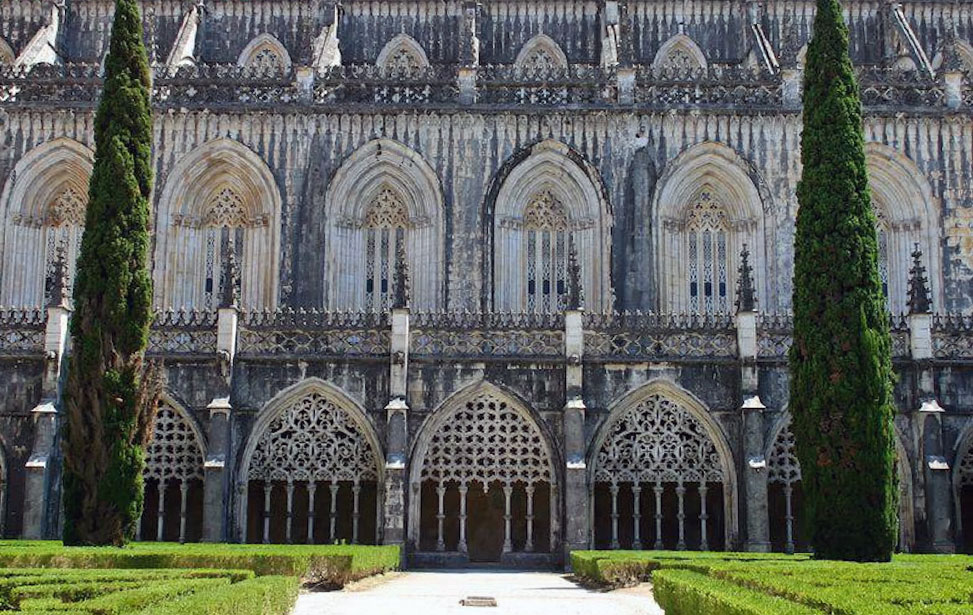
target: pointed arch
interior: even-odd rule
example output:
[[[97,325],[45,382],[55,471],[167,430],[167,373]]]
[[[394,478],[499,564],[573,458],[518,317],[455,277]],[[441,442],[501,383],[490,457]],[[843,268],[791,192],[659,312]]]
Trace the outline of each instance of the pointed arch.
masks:
[[[800,483],[801,479],[800,465],[794,450],[794,438],[791,430],[792,416],[786,406],[770,432],[771,437],[767,440],[766,459],[771,483],[775,477],[780,482],[790,486]],[[896,467],[898,476],[899,490],[898,512],[900,524],[899,547],[903,552],[908,552],[913,548],[915,541],[915,522],[912,463],[903,442],[900,430],[896,425],[895,432]],[[784,466],[778,465],[782,461],[786,462]],[[787,522],[794,523],[793,518]],[[795,507],[794,514],[798,514]]]
[[[404,144],[388,139],[377,139],[367,143],[351,154],[337,171],[329,184],[325,199],[327,263],[333,264],[325,273],[325,304],[331,309],[382,311],[388,309],[394,284],[395,263],[399,256],[400,242],[408,263],[412,286],[412,307],[423,310],[439,310],[443,305],[444,256],[443,193],[438,176],[422,156]]]
[[[908,157],[891,147],[874,142],[866,144],[866,161],[874,209],[879,220],[880,262],[891,310],[896,314],[905,311],[908,299],[908,279],[914,245],[919,244],[928,273],[934,306],[942,306],[942,272],[939,223],[940,217],[940,206],[925,176]]]
[[[758,186],[762,185],[756,170],[735,151],[722,143],[706,142],[688,148],[669,163],[659,180],[653,206],[653,228],[657,274],[660,284],[660,310],[666,312],[729,312],[734,299],[739,256],[745,243],[751,252],[754,271],[764,271],[764,211],[768,208],[769,198]],[[759,303],[766,301],[766,275],[756,279]]]
[[[235,253],[240,270],[240,304],[249,309],[274,309],[277,302],[279,274],[280,234],[282,200],[275,177],[260,156],[239,142],[224,137],[203,144],[181,158],[170,171],[159,199],[157,219],[156,274],[156,304],[167,307],[209,309],[215,308],[219,297],[223,265],[231,250]]]
[[[289,542],[293,531],[292,520],[298,511],[291,511],[296,482],[308,497],[308,517],[313,517],[316,488],[327,485],[331,492],[331,505],[325,505],[326,497],[319,496],[319,506],[330,507],[332,522],[326,532],[329,543],[342,538],[356,543],[359,539],[359,517],[356,511],[350,536],[337,536],[335,521],[339,512],[337,498],[354,497],[354,504],[346,509],[358,511],[362,485],[371,485],[374,497],[375,542],[379,543],[382,513],[378,500],[384,481],[384,453],[375,428],[361,405],[339,388],[313,376],[289,387],[267,402],[257,416],[243,451],[237,478],[237,490],[240,495],[238,518],[243,541],[247,540],[249,491],[252,486],[263,486],[264,498],[263,541],[269,541],[272,510],[271,501],[275,484],[285,484],[287,492],[286,536]],[[316,534],[312,520],[305,518],[308,543]]]
[[[557,554],[560,536],[557,451],[549,426],[525,401],[506,389],[484,380],[479,380],[450,395],[430,414],[421,427],[412,450],[409,476],[410,500],[408,540],[415,550],[421,550],[422,502],[422,484],[435,484],[442,490],[458,489],[465,502],[467,489],[489,490],[491,484],[500,483],[509,508],[510,499],[515,491],[526,494],[528,500],[547,489],[549,535],[545,540],[537,536],[537,542],[547,542],[547,552]],[[508,519],[503,554],[513,550],[533,552],[532,534],[534,520],[529,512],[526,519]],[[460,504],[461,526],[456,543],[439,528],[439,551],[446,549],[465,554],[466,505]],[[527,523],[526,544],[514,546],[511,541],[511,523]],[[443,500],[439,499],[440,514],[443,514]]]
[[[12,65],[16,59],[16,55],[10,45],[0,36],[0,65]]]
[[[514,66],[522,70],[530,72],[541,72],[567,69],[569,65],[567,57],[560,45],[549,36],[542,34],[537,34],[526,42],[515,59]]]
[[[157,541],[178,539],[179,543],[202,538],[204,461],[206,457],[206,441],[192,414],[170,394],[163,392],[156,412],[154,432],[145,450],[145,466],[143,470],[145,506],[139,528],[139,540],[153,539]]]
[[[2,196],[3,228],[0,250],[3,265],[0,274],[0,305],[39,306],[45,303],[45,281],[59,249],[64,249],[69,286],[73,283],[75,263],[79,251],[87,205],[88,186],[93,166],[94,153],[82,144],[69,138],[58,138],[35,147],[17,162],[4,187]]]
[[[676,34],[662,44],[656,54],[653,61],[653,67],[659,70],[692,71],[706,70],[708,63],[706,57],[699,45],[691,38],[684,34]]]
[[[566,262],[570,242],[574,242],[582,269],[582,282],[587,308],[598,312],[611,307],[610,256],[611,208],[604,185],[596,169],[577,152],[559,141],[545,140],[515,154],[498,173],[488,194],[485,220],[492,225],[484,231],[492,237],[493,249],[486,254],[485,272],[493,281],[493,309],[506,312],[547,312],[560,310],[566,293]]]
[[[956,56],[960,63],[960,68],[966,71],[973,71],[973,46],[968,41],[961,39],[955,39],[945,43],[936,54],[932,62],[932,67],[935,71],[939,71],[942,67],[946,58],[946,46],[951,45],[954,47],[951,51],[955,52]]]
[[[964,512],[968,520],[973,518],[973,509],[966,508],[973,505],[973,420],[969,420],[961,432],[955,446],[952,464],[952,480],[955,506],[956,534],[957,541],[961,536],[967,548],[973,547],[973,537],[968,535],[973,531],[973,527],[964,527]]]
[[[285,46],[274,36],[268,33],[262,33],[251,40],[242,51],[237,60],[237,66],[248,67],[256,71],[267,74],[289,73],[292,65],[291,58]]]
[[[609,415],[598,428],[589,448],[587,465],[590,485],[611,483],[614,499],[620,482],[641,488],[644,483],[653,484],[656,490],[656,504],[660,503],[667,484],[676,483],[679,489],[689,485],[700,485],[700,501],[706,501],[708,483],[719,483],[721,487],[724,525],[724,542],[726,546],[734,545],[738,534],[736,465],[726,436],[703,402],[686,390],[669,380],[655,379],[627,393],[609,405]],[[590,518],[595,521],[595,494],[592,490],[589,504]],[[618,548],[617,530],[613,528],[612,548]],[[662,536],[657,534],[655,548],[662,548]],[[701,532],[702,548],[708,547],[705,535]],[[684,445],[673,448],[663,444],[674,442]],[[699,514],[698,520],[705,525],[707,517]]]
[[[412,74],[431,65],[424,49],[414,38],[404,33],[400,33],[387,42],[376,59],[376,66],[391,72],[402,74]]]

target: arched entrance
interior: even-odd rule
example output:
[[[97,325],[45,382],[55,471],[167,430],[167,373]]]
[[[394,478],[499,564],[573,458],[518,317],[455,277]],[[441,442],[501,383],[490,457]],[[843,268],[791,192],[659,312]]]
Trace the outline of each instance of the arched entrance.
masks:
[[[203,462],[204,458],[203,439],[196,425],[185,410],[171,399],[165,398],[159,403],[152,438],[145,452],[146,465],[143,471],[144,491],[144,507],[138,530],[138,540],[191,542],[200,540],[202,536],[203,502]]]
[[[409,539],[418,561],[536,563],[550,561],[557,547],[558,501],[552,450],[538,423],[524,406],[492,385],[480,384],[446,402],[430,419],[417,445],[411,472],[411,499]]]
[[[315,379],[293,387],[270,402],[255,426],[246,450],[238,488],[242,496],[240,524],[243,542],[284,543],[329,543],[340,542],[374,544],[379,542],[380,512],[379,500],[382,483],[381,448],[364,412],[343,393],[322,381]]]
[[[796,456],[794,435],[791,429],[791,417],[787,413],[779,422],[775,430],[775,435],[767,454],[768,474],[768,511],[772,550],[790,553],[809,550],[809,546],[800,521],[803,505],[802,478],[800,464]],[[904,552],[910,552],[915,542],[912,479],[912,473],[907,454],[897,433],[895,441],[899,487],[899,504],[898,508],[900,529],[898,549]]]
[[[965,437],[960,439],[954,468],[954,486],[957,511],[957,548],[963,552],[973,554],[973,423],[966,430]]]
[[[617,403],[594,444],[591,468],[593,523],[592,539],[594,548],[713,549],[721,549],[734,542],[735,524],[733,499],[735,480],[729,451],[716,425],[709,418],[701,404],[675,386],[664,383],[651,383]]]

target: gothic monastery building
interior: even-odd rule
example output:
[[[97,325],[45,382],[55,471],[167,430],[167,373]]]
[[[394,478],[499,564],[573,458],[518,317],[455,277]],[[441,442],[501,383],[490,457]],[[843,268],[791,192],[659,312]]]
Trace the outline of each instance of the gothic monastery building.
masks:
[[[492,561],[521,565],[558,565],[576,548],[801,550],[808,548],[801,526],[801,480],[787,408],[794,234],[800,161],[802,69],[813,20],[812,0],[143,0],[144,31],[152,65],[155,121],[153,251],[156,315],[148,354],[164,366],[164,395],[147,461],[141,540],[403,544],[413,566]],[[844,0],[865,108],[866,148],[892,332],[896,383],[901,550],[973,551],[973,3],[965,0]],[[93,159],[93,120],[114,6],[112,0],[2,0],[0,10],[0,521],[5,537],[57,537],[60,525],[59,393],[70,350],[71,289]]]

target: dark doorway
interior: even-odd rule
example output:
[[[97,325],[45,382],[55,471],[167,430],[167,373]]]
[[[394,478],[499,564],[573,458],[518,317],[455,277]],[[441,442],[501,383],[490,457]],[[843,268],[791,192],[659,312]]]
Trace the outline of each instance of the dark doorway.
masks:
[[[471,485],[468,496],[468,509],[469,513],[468,528],[469,536],[468,541],[469,557],[472,562],[499,562],[503,551],[504,533],[504,509],[505,501],[502,487],[499,482],[494,482],[486,492],[479,483]]]

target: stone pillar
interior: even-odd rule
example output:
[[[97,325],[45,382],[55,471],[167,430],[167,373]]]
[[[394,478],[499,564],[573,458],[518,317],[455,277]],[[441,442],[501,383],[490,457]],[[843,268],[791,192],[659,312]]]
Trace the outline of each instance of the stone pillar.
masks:
[[[782,94],[782,101],[785,107],[800,107],[802,103],[803,85],[803,69],[785,69],[781,71],[783,87]]]
[[[459,67],[458,74],[459,100],[460,104],[474,104],[476,101],[476,77],[477,69],[474,67]]]
[[[943,75],[945,90],[945,102],[948,109],[956,109],[961,106],[963,98],[962,92],[963,76],[962,71],[947,71]]]
[[[742,450],[745,462],[740,483],[740,498],[745,503],[746,525],[746,541],[744,547],[747,551],[766,552],[770,550],[769,527],[767,467],[765,451],[763,415],[765,407],[757,394],[758,386],[757,359],[756,311],[738,311],[736,316],[738,349],[741,363],[741,390],[745,397],[741,406],[742,434]]]
[[[410,335],[410,310],[406,307],[392,308],[392,331],[390,345],[390,401],[385,408],[387,420],[386,438],[385,487],[383,510],[384,525],[382,531],[382,544],[405,544],[405,498],[406,464],[408,445],[408,408],[406,397]]]
[[[582,362],[584,345],[582,310],[567,310],[565,314],[566,400],[563,423],[566,466],[565,475],[565,523],[564,552],[566,559],[570,551],[590,548],[590,516],[588,480],[585,453],[585,441],[584,428],[586,407],[582,397],[583,387],[583,371]]]
[[[42,400],[32,411],[34,426],[34,437],[31,453],[25,466],[25,481],[23,535],[25,539],[39,539],[52,537],[56,529],[56,521],[49,518],[48,512],[53,498],[58,496],[52,481],[53,466],[57,452],[55,446],[58,413],[56,403],[60,396],[61,371],[68,341],[71,310],[67,306],[67,297],[55,297],[56,302],[48,307],[45,337],[45,371],[42,384]],[[63,294],[64,285],[55,288],[55,294]]]
[[[936,400],[933,370],[928,362],[933,358],[932,345],[932,314],[925,312],[913,312],[908,315],[910,334],[910,353],[917,366],[918,391],[921,404],[915,416],[920,435],[920,449],[919,454],[922,484],[924,496],[929,548],[936,553],[955,553],[955,545],[952,538],[952,490],[949,465],[946,460],[942,421],[943,409]]]
[[[235,352],[237,340],[237,336],[239,313],[235,307],[222,307],[218,309],[217,352],[227,361],[231,364],[235,356]]]
[[[41,403],[32,410],[34,425],[34,440],[31,454],[25,466],[25,488],[23,522],[23,539],[34,540],[52,537],[53,529],[49,525],[47,512],[49,508],[52,488],[51,484],[57,412],[53,401],[48,400]]]
[[[618,67],[616,71],[618,104],[630,105],[635,103],[635,97],[636,75],[635,69],[631,67]]]
[[[301,100],[304,102],[309,102],[313,101],[314,93],[315,75],[315,71],[313,67],[300,66],[296,68],[295,72],[297,85]]]
[[[207,436],[208,442],[207,454],[204,463],[204,491],[202,541],[207,542],[225,542],[228,538],[225,521],[227,513],[225,506],[230,500],[229,481],[225,471],[229,448],[229,423],[231,408],[229,397],[215,399],[208,405],[209,421]]]

